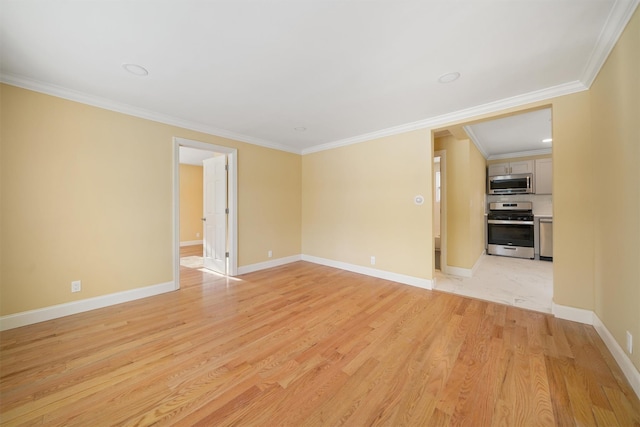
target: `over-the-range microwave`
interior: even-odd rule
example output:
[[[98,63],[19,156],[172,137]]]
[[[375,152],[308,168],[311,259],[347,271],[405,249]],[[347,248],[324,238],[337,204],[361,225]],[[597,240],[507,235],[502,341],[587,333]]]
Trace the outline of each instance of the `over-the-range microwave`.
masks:
[[[534,182],[532,173],[525,173],[521,174],[515,174],[495,176],[489,176],[487,186],[488,194],[500,195],[513,194],[527,194],[534,193]]]

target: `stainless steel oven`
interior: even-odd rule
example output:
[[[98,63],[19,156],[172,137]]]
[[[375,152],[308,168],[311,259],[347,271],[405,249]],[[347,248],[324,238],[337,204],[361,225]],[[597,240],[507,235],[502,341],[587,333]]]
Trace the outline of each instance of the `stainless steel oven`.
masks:
[[[488,242],[487,253],[491,255],[497,255],[535,259],[534,246],[534,219],[531,202],[496,202],[489,205],[490,209],[487,218],[487,238]]]

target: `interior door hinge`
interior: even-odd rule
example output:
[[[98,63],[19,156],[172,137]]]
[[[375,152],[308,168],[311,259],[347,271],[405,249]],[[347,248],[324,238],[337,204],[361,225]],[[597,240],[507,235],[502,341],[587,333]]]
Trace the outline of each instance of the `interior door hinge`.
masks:
[[[226,258],[229,258],[229,252],[226,252],[225,254]]]
[[[226,214],[229,214],[229,208],[226,208],[225,211]]]
[[[225,170],[228,171],[229,169],[229,167],[227,163],[225,166]]]

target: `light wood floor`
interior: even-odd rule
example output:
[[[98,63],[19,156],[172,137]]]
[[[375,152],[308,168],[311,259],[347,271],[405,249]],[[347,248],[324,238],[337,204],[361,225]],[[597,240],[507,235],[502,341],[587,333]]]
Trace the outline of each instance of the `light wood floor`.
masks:
[[[1,336],[0,410],[2,425],[57,425],[80,426],[118,425],[367,426],[371,425],[570,426],[640,426],[640,404],[613,359],[592,327],[513,307],[412,287],[304,262],[229,279],[194,269],[182,268],[182,290],[4,332]]]

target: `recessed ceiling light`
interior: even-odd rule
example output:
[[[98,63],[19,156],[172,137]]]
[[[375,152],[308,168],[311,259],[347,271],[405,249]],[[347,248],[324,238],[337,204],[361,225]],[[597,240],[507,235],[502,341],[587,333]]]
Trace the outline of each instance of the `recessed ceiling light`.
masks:
[[[146,76],[149,74],[147,70],[143,67],[139,65],[135,64],[131,64],[127,63],[122,65],[123,68],[130,73],[139,76]]]
[[[545,143],[550,143],[552,142],[552,138],[545,138],[547,139],[543,139],[542,142]]]
[[[460,73],[458,72],[453,72],[445,74],[441,75],[438,79],[438,82],[443,83],[448,83],[452,82],[456,80],[460,77]]]
[[[294,130],[299,132],[303,132],[307,130],[306,127],[295,127]]]

